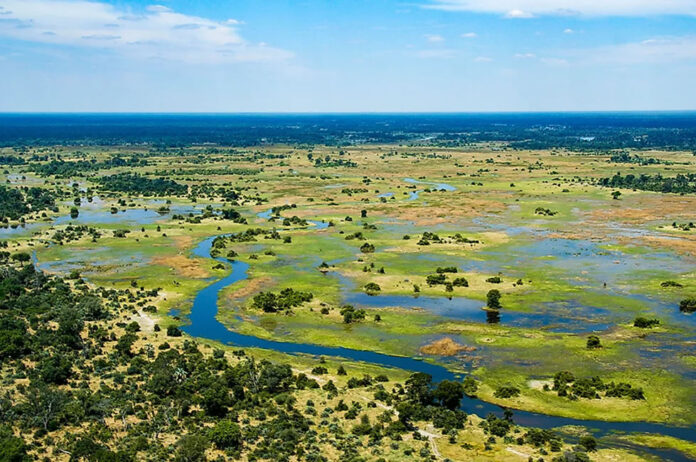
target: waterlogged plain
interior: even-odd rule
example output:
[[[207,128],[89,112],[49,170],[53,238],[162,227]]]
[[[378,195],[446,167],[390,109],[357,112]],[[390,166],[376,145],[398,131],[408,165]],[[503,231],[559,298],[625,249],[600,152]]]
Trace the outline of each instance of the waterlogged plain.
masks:
[[[613,175],[617,168],[603,156],[567,152],[499,150],[484,145],[462,148],[359,146],[339,150],[329,147],[268,146],[259,150],[208,155],[202,167],[197,147],[176,156],[150,155],[144,174],[164,171],[174,182],[205,185],[195,197],[164,196],[155,200],[128,194],[107,194],[78,205],[78,216],[70,218],[71,201],[0,236],[17,249],[31,249],[40,268],[60,275],[76,271],[92,283],[111,288],[161,287],[156,313],[144,314],[163,326],[186,324],[196,293],[230,273],[230,265],[193,253],[201,242],[214,236],[239,236],[250,228],[262,230],[248,239],[227,239],[219,256],[248,264],[247,276],[219,291],[217,319],[233,332],[271,341],[344,348],[415,358],[475,377],[479,384],[479,399],[519,410],[586,420],[656,422],[679,426],[696,424],[696,403],[694,398],[696,319],[678,309],[680,301],[696,293],[696,233],[673,231],[671,224],[690,221],[695,197],[626,190],[615,200],[611,190],[592,184],[592,179]],[[554,375],[561,371],[642,388],[645,400],[613,397],[569,399],[552,390]],[[312,294],[311,299],[288,309],[263,311],[254,300],[262,292],[278,293],[285,288]],[[656,152],[650,154],[677,162],[671,173],[687,173],[693,170],[693,156],[684,152]],[[96,240],[87,234],[57,242],[55,233],[80,226],[93,227],[101,234]],[[490,290],[500,291],[500,310],[485,310]],[[634,327],[637,316],[661,321],[650,329]],[[362,318],[346,321],[343,306],[365,311]],[[225,218],[216,212],[231,206],[245,222]],[[239,192],[230,204],[219,189],[232,186]],[[80,189],[97,188],[95,177],[80,178]],[[449,283],[460,277],[466,284],[428,283],[439,273]],[[497,391],[508,386],[518,390],[518,396],[503,397]],[[656,173],[655,166],[630,166],[635,172]],[[602,347],[588,349],[588,336],[598,337]],[[16,172],[6,175],[11,182],[23,182]],[[328,157],[335,161],[318,164],[311,159]],[[239,173],[224,173],[231,163]],[[94,152],[97,157],[110,153],[105,149]]]

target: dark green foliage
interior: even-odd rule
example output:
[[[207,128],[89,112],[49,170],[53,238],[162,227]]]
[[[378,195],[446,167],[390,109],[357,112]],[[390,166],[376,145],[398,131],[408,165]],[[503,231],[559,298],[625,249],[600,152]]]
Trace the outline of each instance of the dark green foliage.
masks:
[[[239,212],[233,209],[223,209],[221,214],[224,219],[233,221],[235,223],[242,224],[246,224],[247,222],[245,218],[243,218]]]
[[[17,220],[30,212],[38,212],[44,210],[55,208],[55,200],[53,194],[45,189],[34,187],[21,189],[22,190],[0,186],[0,221]]]
[[[72,373],[72,362],[67,357],[62,354],[54,354],[54,355],[41,360],[37,367],[39,371],[41,379],[48,384],[62,385],[67,383]]]
[[[548,444],[555,446],[560,442],[560,438],[557,434],[552,431],[544,429],[530,429],[524,436],[524,441],[528,444],[532,445],[536,447],[542,447]]]
[[[439,273],[439,274],[432,275],[428,275],[426,278],[426,283],[430,286],[442,284],[445,284],[447,277],[447,275],[443,273]]]
[[[623,176],[619,173],[610,178],[603,178],[598,181],[598,185],[613,188],[623,188],[666,193],[692,193],[696,192],[696,174],[678,175],[672,178],[664,177],[659,173],[655,175],[642,174],[638,176],[631,174]]]
[[[375,251],[375,246],[371,244],[366,242],[360,247],[360,251],[363,253],[374,253]]]
[[[513,386],[502,386],[497,388],[494,394],[495,397],[505,399],[515,397],[520,395],[520,390]]]
[[[0,427],[0,462],[28,462],[32,460],[27,454],[27,446],[22,438],[14,436],[9,428],[5,427]]]
[[[579,445],[583,447],[586,451],[591,452],[596,451],[597,446],[597,442],[594,437],[587,435],[589,436],[583,436],[578,440]]]
[[[637,317],[634,321],[634,327],[643,328],[650,328],[658,326],[661,322],[657,319],[650,319],[642,317]]]
[[[371,294],[375,294],[381,291],[381,289],[379,285],[373,282],[368,282],[364,287],[366,293]]]
[[[198,435],[187,435],[182,437],[181,437],[177,443],[177,450],[174,458],[175,462],[201,462],[206,461],[205,452],[209,445],[208,440],[202,436]]]
[[[112,322],[107,308],[132,310],[119,304],[122,298],[146,306],[159,291],[134,288],[93,292],[86,287],[77,291],[60,279],[46,276],[27,266],[0,271],[0,350],[4,364],[19,371],[20,360],[36,364],[32,369],[20,368],[31,380],[17,389],[17,403],[0,398],[0,419],[9,420],[14,430],[33,432],[32,450],[60,447],[72,453],[73,459],[121,462],[169,457],[179,461],[202,461],[209,446],[225,451],[225,458],[257,460],[304,460],[323,461],[316,439],[318,425],[296,409],[296,390],[319,389],[319,383],[303,374],[294,375],[290,365],[256,361],[242,352],[229,355],[218,349],[205,356],[191,340],[135,348],[139,326],[133,322]],[[413,430],[409,422],[426,420],[445,434],[464,427],[467,415],[457,408],[465,390],[473,386],[445,381],[434,386],[428,374],[413,374],[406,383],[404,394],[387,391],[384,384],[390,380],[386,375],[349,377],[347,388],[368,388],[376,398],[400,411],[399,422],[390,413],[374,422],[363,416],[363,404],[336,406],[336,412],[345,412],[345,419],[359,418],[358,424],[347,427],[353,437],[363,437],[369,443],[354,441],[340,451],[356,455],[358,448],[387,436],[399,440],[402,434]],[[27,448],[19,438],[0,432],[0,460],[24,461]],[[131,422],[118,435],[101,423],[108,418]],[[331,398],[343,392],[330,380],[322,388]],[[166,448],[162,435],[182,435],[174,445]],[[344,308],[344,313],[357,320],[364,316],[364,311]],[[83,379],[102,380],[98,388],[83,386]],[[306,415],[317,416],[313,403],[307,402]],[[322,364],[311,371],[322,375],[329,372]],[[167,333],[178,336],[179,329],[171,326]],[[345,368],[339,366],[338,375],[346,375]],[[228,362],[228,356],[236,357],[235,363]]]
[[[137,174],[123,173],[109,176],[102,177],[96,180],[105,190],[110,191],[147,196],[178,195],[185,195],[188,191],[188,187],[171,180],[160,178],[153,179]]]
[[[511,429],[512,425],[510,421],[506,419],[501,419],[490,413],[482,424],[483,428],[489,433],[495,436],[502,437],[508,434]]]
[[[644,158],[640,156],[636,155],[632,155],[626,152],[622,152],[620,153],[614,154],[609,158],[609,162],[616,163],[622,163],[644,165],[650,165],[661,164],[662,162],[658,159],[650,157],[651,158]]]
[[[343,317],[343,322],[348,324],[360,321],[365,319],[366,315],[366,311],[363,309],[356,309],[351,305],[345,305],[340,308],[340,313]]]
[[[66,177],[83,176],[87,172],[120,167],[126,167],[135,168],[148,165],[147,159],[134,157],[126,158],[116,156],[102,162],[92,161],[74,161],[52,160],[46,163],[34,163],[30,164],[30,170],[42,176],[54,175],[60,177]]]
[[[535,215],[552,216],[556,215],[558,212],[550,210],[551,209],[541,207],[537,207],[535,210]]]
[[[568,451],[559,456],[553,458],[551,462],[592,462],[588,455],[584,452],[576,450],[572,452]]]
[[[501,309],[500,299],[501,295],[500,291],[496,289],[491,289],[487,294],[487,307],[496,310]]]
[[[229,420],[221,420],[209,431],[208,435],[211,442],[219,449],[239,449],[242,444],[242,433],[238,424]]]
[[[631,399],[640,400],[645,399],[642,388],[633,388],[630,384],[622,383],[617,384],[613,382],[606,384],[597,376],[585,378],[576,378],[570,371],[562,371],[555,374],[554,379],[553,391],[557,391],[558,396],[567,397],[570,399],[584,398],[589,399],[601,399],[600,392],[604,392],[605,397],[625,397]]]
[[[183,336],[181,331],[178,327],[174,326],[169,326],[167,329],[167,335],[173,337],[179,337]]]
[[[443,406],[449,409],[454,409],[458,408],[464,395],[464,389],[461,383],[447,380],[443,380],[437,384],[437,386],[432,396]]]
[[[31,256],[29,253],[23,252],[19,252],[11,255],[11,259],[18,262],[25,263],[31,260]]]
[[[587,344],[586,345],[588,349],[597,349],[602,347],[600,339],[596,336],[594,335],[590,335],[587,340]]]
[[[476,392],[478,391],[478,383],[471,376],[467,376],[462,383],[463,389],[464,394],[468,396],[472,397],[476,396]]]
[[[285,288],[278,294],[271,292],[261,292],[253,297],[252,308],[263,310],[264,312],[271,313],[281,311],[287,311],[294,307],[299,306],[313,299],[313,294],[310,292],[297,291],[291,288]]]
[[[690,297],[681,301],[680,304],[679,308],[681,312],[690,313],[696,312],[696,297]]]

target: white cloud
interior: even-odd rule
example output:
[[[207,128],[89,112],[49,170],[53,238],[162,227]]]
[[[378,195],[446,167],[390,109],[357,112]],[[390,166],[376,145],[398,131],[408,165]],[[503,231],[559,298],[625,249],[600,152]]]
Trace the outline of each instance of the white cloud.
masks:
[[[506,12],[505,17],[508,18],[517,19],[522,18],[529,18],[533,17],[533,14],[519,9],[513,9]]]
[[[557,16],[579,15],[590,16],[638,16],[661,15],[685,15],[696,16],[696,2],[692,0],[531,0],[429,0],[423,7],[434,9],[494,14],[517,18],[552,15]]]
[[[536,57],[537,56],[533,53],[518,53],[514,55],[515,58],[522,59],[535,59]]]
[[[428,42],[433,43],[440,43],[445,41],[444,37],[440,35],[436,34],[426,34],[425,37]]]
[[[478,35],[474,32],[469,32],[461,35],[462,38],[476,38]]]
[[[493,60],[491,57],[479,56],[474,59],[475,62],[483,63],[490,62],[494,61]]]
[[[575,32],[574,30],[570,28],[566,28],[563,32],[565,34],[574,34]]]
[[[155,5],[147,7],[145,13],[138,13],[94,0],[0,0],[0,11],[4,12],[0,20],[0,35],[14,39],[52,44],[111,50],[125,56],[146,59],[156,59],[195,63],[216,63],[250,61],[269,61],[284,60],[293,56],[290,52],[258,43],[249,43],[240,36],[236,27],[240,23],[235,20],[220,22],[204,18],[178,13],[165,6]]]

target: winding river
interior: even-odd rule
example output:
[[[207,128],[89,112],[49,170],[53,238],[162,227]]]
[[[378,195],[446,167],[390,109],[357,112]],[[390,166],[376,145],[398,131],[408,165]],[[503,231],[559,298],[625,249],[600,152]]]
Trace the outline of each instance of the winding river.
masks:
[[[234,332],[217,320],[219,294],[222,289],[247,278],[248,264],[240,261],[230,262],[223,258],[215,258],[218,262],[231,266],[231,274],[210,284],[196,294],[189,317],[190,323],[182,328],[189,335],[242,347],[250,347],[268,349],[290,354],[305,354],[319,356],[339,357],[381,366],[431,374],[435,383],[444,380],[456,380],[458,375],[442,366],[408,357],[392,356],[369,351],[357,350],[339,347],[329,347],[312,344],[284,342],[267,340]],[[523,411],[515,411],[515,422],[521,425],[542,428],[552,428],[564,426],[584,426],[596,436],[603,436],[613,433],[627,433],[636,432],[661,434],[696,442],[696,426],[684,427],[646,422],[613,422],[573,419]],[[475,398],[464,397],[461,408],[466,412],[484,416],[489,413],[502,414],[502,408]],[[675,451],[640,448],[666,460],[689,460]],[[194,255],[204,258],[210,258],[210,250],[215,236],[202,241],[193,251]]]

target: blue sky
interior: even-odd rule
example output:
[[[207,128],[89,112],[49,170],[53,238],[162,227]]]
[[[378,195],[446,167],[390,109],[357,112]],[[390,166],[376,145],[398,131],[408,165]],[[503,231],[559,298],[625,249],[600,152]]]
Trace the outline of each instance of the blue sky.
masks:
[[[669,110],[696,109],[696,0],[360,0],[290,1],[268,0],[169,0],[157,2],[137,0],[0,0],[0,111],[191,112],[309,112]]]

